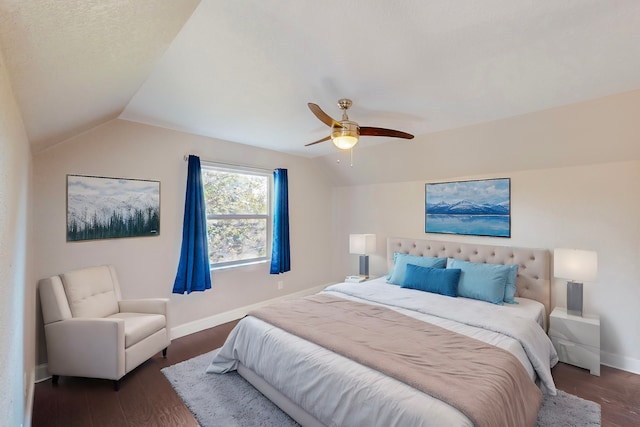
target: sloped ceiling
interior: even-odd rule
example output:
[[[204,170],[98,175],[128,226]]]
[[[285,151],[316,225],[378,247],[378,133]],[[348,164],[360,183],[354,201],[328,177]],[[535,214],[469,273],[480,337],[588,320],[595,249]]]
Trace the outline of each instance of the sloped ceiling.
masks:
[[[383,0],[332,0],[316,2],[273,0],[267,2],[210,0],[169,2],[161,0],[115,1],[0,0],[0,39],[31,142],[37,151],[90,127],[115,117],[311,157],[336,151],[330,142],[304,148],[304,144],[328,135],[328,129],[308,111],[307,102],[317,103],[334,118],[340,118],[336,101],[346,96],[354,101],[349,117],[362,125],[386,127],[421,135],[640,89],[640,2],[633,0],[515,2],[511,0],[455,1],[443,0],[390,2]],[[364,137],[360,145],[380,143],[408,144],[412,141]]]
[[[163,0],[142,0],[132,1],[110,0],[0,0],[0,39],[15,94],[22,113],[29,138],[35,151],[56,143],[117,117],[148,77],[155,65],[197,6],[198,0],[167,1]]]

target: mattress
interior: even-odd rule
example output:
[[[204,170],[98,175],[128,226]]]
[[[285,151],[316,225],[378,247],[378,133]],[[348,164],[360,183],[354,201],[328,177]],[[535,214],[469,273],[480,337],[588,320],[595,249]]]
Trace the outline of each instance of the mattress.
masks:
[[[212,361],[208,369],[209,373],[224,373],[243,365],[324,425],[359,425],[464,426],[472,424],[466,416],[456,409],[401,382],[288,333],[258,319],[249,316],[241,320]],[[546,336],[534,345],[536,353],[532,358],[530,344],[525,346],[515,337],[491,329],[497,329],[494,324],[488,329],[475,324],[489,317],[498,323],[528,323],[541,330],[545,313],[543,304],[522,298],[516,299],[520,304],[497,306],[480,301],[440,296],[390,285],[383,278],[358,284],[341,284],[330,286],[322,292],[356,301],[384,305],[404,314],[480,340],[507,350],[520,361],[532,380],[540,379],[545,388],[554,394],[555,390],[549,369],[558,361],[554,349]],[[435,314],[426,312],[429,305],[437,307]],[[467,324],[463,319],[467,315],[471,319]],[[449,312],[455,312],[455,316],[447,316]]]

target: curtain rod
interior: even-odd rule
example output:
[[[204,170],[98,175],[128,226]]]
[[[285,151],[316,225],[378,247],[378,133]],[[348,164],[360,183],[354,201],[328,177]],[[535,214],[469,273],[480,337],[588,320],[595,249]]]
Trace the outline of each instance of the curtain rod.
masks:
[[[207,163],[223,166],[227,166],[231,167],[240,168],[259,170],[267,172],[273,172],[274,169],[269,169],[248,165],[236,164],[232,163],[220,162],[208,160],[202,160],[202,162]],[[184,161],[188,161],[188,159],[189,155],[184,155]]]

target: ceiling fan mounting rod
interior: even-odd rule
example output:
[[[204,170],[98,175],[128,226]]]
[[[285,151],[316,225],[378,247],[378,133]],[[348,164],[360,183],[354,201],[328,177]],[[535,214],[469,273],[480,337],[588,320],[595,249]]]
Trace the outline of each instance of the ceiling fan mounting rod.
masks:
[[[347,115],[347,111],[352,105],[352,101],[349,99],[343,98],[338,100],[338,104],[339,108],[343,111],[342,116],[342,120],[349,120]]]

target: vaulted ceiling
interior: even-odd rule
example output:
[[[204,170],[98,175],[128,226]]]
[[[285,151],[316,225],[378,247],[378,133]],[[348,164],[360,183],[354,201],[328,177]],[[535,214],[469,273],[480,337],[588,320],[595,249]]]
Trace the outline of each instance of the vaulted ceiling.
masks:
[[[299,1],[149,0],[0,0],[0,43],[32,146],[36,152],[116,117],[310,157],[335,151],[330,141],[307,148],[304,144],[328,135],[328,129],[307,109],[307,102],[315,102],[334,118],[340,118],[337,100],[346,96],[354,101],[349,117],[363,125],[398,129],[419,135],[532,112],[640,88],[640,2],[634,0],[484,1],[410,0],[400,2],[356,0]],[[411,143],[387,138],[363,137],[360,144]]]

